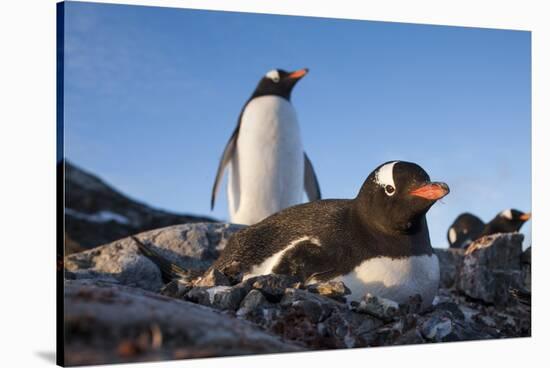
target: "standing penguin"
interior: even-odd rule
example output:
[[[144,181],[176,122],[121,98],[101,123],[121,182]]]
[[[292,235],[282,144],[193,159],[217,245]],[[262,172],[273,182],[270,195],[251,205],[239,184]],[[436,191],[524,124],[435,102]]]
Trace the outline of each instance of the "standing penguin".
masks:
[[[211,195],[211,210],[214,206],[217,192],[221,183],[225,168],[229,165],[228,195],[230,219],[232,223],[253,224],[285,208],[301,203],[304,189],[310,201],[321,199],[320,188],[311,162],[303,149],[296,112],[290,101],[292,89],[299,80],[307,74],[308,70],[303,69],[292,72],[276,69],[268,72],[261,80],[241,111],[237,125],[225,148],[218,168]]]
[[[449,244],[451,248],[464,248],[465,246],[479,237],[483,231],[485,226],[484,222],[478,217],[470,213],[462,213],[457,217],[448,230],[447,237]]]
[[[490,222],[486,224],[484,229],[480,236],[489,235],[497,233],[503,233],[516,232],[520,230],[524,223],[528,221],[531,217],[531,213],[524,213],[518,210],[514,209],[508,209],[503,211],[493,218]]]
[[[417,164],[400,161],[393,161],[381,165],[371,173],[365,181],[356,198],[321,200],[288,208],[234,234],[219,257],[205,274],[215,270],[232,277],[239,273],[245,279],[258,275],[275,274],[293,275],[308,283],[332,280],[342,280],[351,291],[350,300],[359,300],[367,293],[389,298],[399,303],[407,302],[410,296],[421,294],[424,308],[431,305],[439,284],[439,261],[432,249],[425,214],[436,201],[448,194],[449,188],[445,183],[431,182],[427,173]],[[152,260],[170,277],[179,277],[174,267],[156,254],[152,249],[135,238],[142,253]]]

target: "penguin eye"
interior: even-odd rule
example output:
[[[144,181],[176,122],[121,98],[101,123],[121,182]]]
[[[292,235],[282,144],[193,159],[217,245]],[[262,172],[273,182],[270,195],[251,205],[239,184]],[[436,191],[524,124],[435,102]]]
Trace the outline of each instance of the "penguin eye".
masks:
[[[383,188],[385,189],[385,193],[389,196],[391,196],[395,194],[395,189],[394,187],[390,185],[387,185]]]
[[[274,83],[278,83],[280,80],[279,76],[275,76],[271,78]]]

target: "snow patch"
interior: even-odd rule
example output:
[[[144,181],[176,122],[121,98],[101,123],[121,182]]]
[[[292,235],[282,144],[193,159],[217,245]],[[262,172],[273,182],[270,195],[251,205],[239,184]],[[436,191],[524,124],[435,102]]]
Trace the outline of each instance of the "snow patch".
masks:
[[[113,212],[107,211],[100,211],[96,213],[90,214],[79,212],[75,210],[69,208],[65,208],[65,214],[73,217],[91,222],[102,223],[113,221],[126,225],[131,225],[131,221],[126,217],[122,215]]]

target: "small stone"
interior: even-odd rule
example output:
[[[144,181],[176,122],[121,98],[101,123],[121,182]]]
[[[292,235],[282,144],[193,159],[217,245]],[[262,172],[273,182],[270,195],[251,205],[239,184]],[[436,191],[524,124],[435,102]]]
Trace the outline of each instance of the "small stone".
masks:
[[[382,346],[387,345],[401,336],[401,330],[399,325],[391,324],[392,325],[387,325],[379,328],[371,333],[370,341],[370,345],[375,346]]]
[[[218,286],[208,290],[211,296],[211,305],[219,309],[226,310],[230,310],[234,311],[238,309],[240,304],[243,299],[247,294],[245,288],[236,286],[232,287],[222,286]]]
[[[269,303],[263,294],[259,290],[253,289],[247,294],[241,302],[239,308],[237,312],[237,316],[243,316],[247,315],[258,308],[270,305]]]
[[[281,307],[293,310],[307,316],[312,321],[319,321],[324,319],[331,315],[335,311],[344,311],[349,312],[348,307],[329,298],[303,290],[297,289],[287,288],[284,296],[280,302]]]
[[[292,288],[300,286],[300,280],[296,277],[284,275],[269,274],[271,275],[264,275],[251,278],[243,282],[244,287],[250,286],[251,288],[260,290],[268,301],[276,303],[280,301],[284,295],[287,288]]]
[[[463,314],[465,318],[465,321],[470,322],[480,313],[478,310],[474,309],[464,305],[460,305],[459,308],[460,310]]]
[[[463,321],[465,320],[465,316],[461,309],[460,309],[458,305],[452,302],[443,302],[445,303],[440,303],[434,308],[437,310],[447,311],[448,312],[452,315],[453,319],[457,319]]]
[[[510,316],[508,316],[504,321],[504,327],[510,329],[516,329],[517,325],[514,319]]]
[[[480,314],[476,316],[475,319],[483,324],[488,327],[494,328],[496,327],[496,323],[494,319],[491,317],[486,315],[482,315]]]
[[[206,275],[202,277],[197,281],[195,282],[195,286],[205,287],[224,286],[231,286],[230,280],[222,273],[215,269],[211,269]]]
[[[397,338],[394,342],[395,345],[416,344],[420,344],[425,342],[424,338],[423,338],[421,332],[416,329],[410,329]]]
[[[360,313],[364,313],[369,314],[381,319],[386,320],[390,320],[394,318],[399,310],[399,306],[397,302],[385,298],[374,296],[369,293],[361,300],[359,305],[356,311]]]
[[[399,305],[399,310],[400,314],[412,314],[419,313],[423,310],[422,305],[422,298],[420,294],[416,294],[414,295],[409,297],[407,302]]]
[[[182,298],[192,287],[190,283],[184,281],[184,280],[177,279],[171,281],[167,284],[160,290],[160,294],[163,295],[175,298]]]
[[[356,310],[360,304],[359,302],[355,301],[350,301],[349,305],[352,310]]]
[[[204,287],[192,287],[185,295],[185,299],[191,302],[199,304],[208,306],[211,304],[210,301],[210,295],[208,291],[208,288]]]
[[[322,295],[334,299],[341,300],[347,295],[351,294],[351,292],[342,281],[329,281],[325,282],[308,285],[306,289],[310,292]]]
[[[421,332],[424,337],[429,340],[437,342],[444,341],[445,337],[449,336],[453,329],[453,323],[451,319],[447,317],[443,316],[434,316],[423,323],[421,327]]]
[[[319,322],[324,316],[323,310],[319,303],[309,300],[300,300],[293,302],[291,307],[296,310],[304,314],[310,321],[315,322]]]

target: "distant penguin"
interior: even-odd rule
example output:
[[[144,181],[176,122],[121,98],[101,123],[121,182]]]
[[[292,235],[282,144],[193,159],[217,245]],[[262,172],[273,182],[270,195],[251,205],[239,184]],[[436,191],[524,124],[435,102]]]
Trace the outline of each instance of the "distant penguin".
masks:
[[[493,218],[490,222],[486,224],[481,236],[494,234],[497,233],[503,233],[516,232],[520,230],[524,223],[528,221],[531,217],[531,213],[525,213],[515,209],[508,209],[503,211]]]
[[[466,248],[472,242],[483,236],[498,233],[506,233],[519,231],[523,224],[531,218],[531,214],[522,212],[515,209],[508,209],[501,212],[486,224],[476,216],[469,213],[464,213],[458,216],[449,229],[447,234],[450,248]]]
[[[417,164],[400,161],[393,161],[381,165],[372,172],[365,181],[356,198],[320,200],[288,208],[234,234],[218,258],[206,273],[216,270],[232,277],[237,271],[245,279],[258,275],[281,274],[297,276],[306,283],[341,279],[351,291],[350,300],[359,300],[367,293],[392,299],[399,303],[406,302],[412,295],[421,294],[424,308],[431,306],[439,284],[439,261],[432,248],[425,214],[436,201],[448,194],[449,188],[445,183],[431,182],[427,173]],[[173,268],[159,261],[159,256],[151,256],[149,247],[136,240],[142,251],[169,274]]]
[[[463,213],[457,217],[448,230],[447,237],[449,244],[451,248],[464,248],[466,245],[475,240],[480,236],[484,229],[485,224],[480,218],[470,213]]]
[[[304,152],[296,112],[290,100],[292,90],[296,83],[307,74],[308,70],[303,69],[292,72],[276,69],[268,72],[261,80],[241,111],[237,125],[226,146],[219,165],[212,190],[211,205],[212,210],[225,168],[229,165],[228,196],[230,220],[234,223],[243,224],[254,224],[268,216],[290,206],[302,203],[304,189],[310,201],[321,199],[320,188],[311,162]]]

